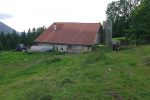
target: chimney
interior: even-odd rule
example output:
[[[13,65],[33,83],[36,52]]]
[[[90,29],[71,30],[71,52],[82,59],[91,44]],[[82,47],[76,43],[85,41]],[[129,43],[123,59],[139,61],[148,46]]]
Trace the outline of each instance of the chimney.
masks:
[[[58,30],[57,29],[57,26],[54,22],[54,31]]]

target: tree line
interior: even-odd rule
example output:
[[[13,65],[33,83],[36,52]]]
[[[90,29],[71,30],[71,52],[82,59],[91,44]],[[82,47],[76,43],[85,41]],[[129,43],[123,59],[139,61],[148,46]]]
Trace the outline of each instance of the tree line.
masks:
[[[33,30],[29,29],[26,33],[25,31],[20,34],[15,31],[15,30],[11,33],[7,33],[7,34],[3,32],[0,32],[0,51],[2,50],[6,50],[15,49],[17,45],[18,44],[20,43],[25,45],[26,46],[30,46],[34,44],[34,40],[46,29],[43,25],[43,27],[40,27],[36,29],[36,28],[31,29]]]
[[[122,37],[122,36],[126,37],[127,40],[138,43],[150,43],[150,0],[117,0],[119,1],[114,1],[109,4],[108,4],[106,12],[107,16],[107,20],[111,20],[113,25],[113,37]]]

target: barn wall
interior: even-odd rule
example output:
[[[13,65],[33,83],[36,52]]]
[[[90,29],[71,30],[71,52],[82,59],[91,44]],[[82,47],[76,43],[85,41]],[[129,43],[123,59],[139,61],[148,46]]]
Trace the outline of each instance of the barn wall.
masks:
[[[100,27],[97,33],[96,32],[96,37],[94,41],[94,44],[98,44],[103,43],[102,38],[103,38],[102,35],[102,26],[100,24]]]
[[[62,52],[88,52],[92,51],[92,47],[87,46],[75,45],[68,45],[56,44],[42,43],[38,43],[39,46],[43,46],[53,48],[53,50],[59,51]]]
[[[67,51],[72,52],[87,52],[90,51],[88,52],[92,51],[92,47],[86,46],[74,45],[70,45],[69,50]]]
[[[97,32],[96,37],[95,44],[100,44],[100,34],[98,33]]]
[[[67,50],[68,46],[66,45],[54,45],[54,50],[56,50],[62,52],[67,52]]]
[[[38,43],[38,46],[43,46],[53,48],[53,45],[48,43]]]

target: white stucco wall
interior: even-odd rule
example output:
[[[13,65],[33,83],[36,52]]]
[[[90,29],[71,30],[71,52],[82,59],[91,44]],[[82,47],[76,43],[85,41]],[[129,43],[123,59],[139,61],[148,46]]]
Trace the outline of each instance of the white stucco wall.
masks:
[[[72,45],[70,49],[70,50],[80,52],[85,52],[92,51],[92,47],[86,46],[73,45]]]
[[[90,51],[88,52],[92,51],[92,47],[87,46],[75,45],[60,45],[56,44],[42,43],[38,43],[39,46],[43,46],[53,48],[53,50],[56,50],[62,52],[67,52],[71,51],[76,52],[87,52]]]
[[[41,46],[53,48],[53,45],[48,43],[38,43],[38,46]]]
[[[54,50],[57,50],[61,52],[67,52],[67,45],[54,45]]]

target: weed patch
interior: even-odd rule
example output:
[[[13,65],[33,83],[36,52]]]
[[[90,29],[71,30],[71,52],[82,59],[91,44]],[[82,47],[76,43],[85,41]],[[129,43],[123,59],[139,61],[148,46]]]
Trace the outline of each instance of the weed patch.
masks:
[[[63,80],[62,79],[61,86],[68,85],[74,83],[74,81],[68,78],[67,78]]]
[[[48,58],[45,62],[46,64],[50,64],[60,62],[61,60],[61,58],[59,57],[54,57],[49,59]]]
[[[50,95],[42,95],[44,96],[40,97],[40,100],[52,100],[52,96]]]
[[[99,61],[101,61],[105,59],[106,59],[106,57],[105,53],[101,52],[102,53],[98,52],[100,53],[96,53],[92,52],[94,53],[89,54],[82,63],[83,66],[90,65],[88,64],[93,64]]]
[[[40,87],[36,87],[30,90],[26,93],[25,99],[28,100],[52,100],[52,96],[50,95],[50,91],[47,89],[41,89],[45,87],[43,86],[38,86]]]
[[[144,66],[150,66],[150,57],[146,57],[143,62],[144,64]]]
[[[123,96],[121,96],[118,92],[114,91],[111,91],[110,94],[115,100],[125,100]]]

